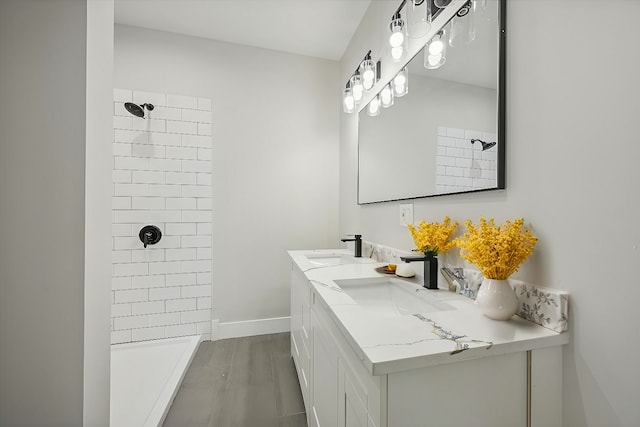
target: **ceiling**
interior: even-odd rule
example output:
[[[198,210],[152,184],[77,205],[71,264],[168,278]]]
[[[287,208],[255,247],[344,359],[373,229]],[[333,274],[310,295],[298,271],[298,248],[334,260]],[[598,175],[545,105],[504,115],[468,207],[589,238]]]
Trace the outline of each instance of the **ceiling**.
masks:
[[[212,39],[309,56],[334,60],[339,60],[342,56],[369,5],[372,0],[115,0],[115,23]]]

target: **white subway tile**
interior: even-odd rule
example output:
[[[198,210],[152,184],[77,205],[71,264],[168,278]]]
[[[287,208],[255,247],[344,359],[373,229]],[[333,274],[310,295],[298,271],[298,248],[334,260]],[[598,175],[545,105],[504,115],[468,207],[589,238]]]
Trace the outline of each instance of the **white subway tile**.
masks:
[[[143,302],[148,300],[148,289],[133,289],[131,290],[122,290],[114,291],[115,295],[115,303],[124,303],[139,302]]]
[[[181,238],[178,236],[163,236],[163,237],[160,242],[159,241],[156,245],[157,248],[163,248],[167,249],[174,248],[180,248],[181,246]]]
[[[211,314],[210,310],[206,309],[207,310],[184,311],[180,313],[181,317],[181,323],[192,323],[209,321],[211,318]]]
[[[182,197],[212,197],[212,186],[192,185],[182,185]]]
[[[173,146],[181,146],[181,138],[179,134],[156,133],[152,132],[149,137],[149,142],[154,145]]]
[[[165,184],[165,172],[149,171],[132,171],[132,182],[136,183]]]
[[[131,114],[126,110],[124,106],[124,102],[114,102],[114,116],[118,116],[131,117]]]
[[[199,285],[203,285],[208,284],[209,286],[212,282],[212,273],[210,272],[198,272],[197,275],[196,283]]]
[[[146,196],[149,190],[147,184],[117,184],[117,182],[114,186],[114,196]]]
[[[113,277],[126,276],[136,276],[145,275],[149,274],[149,263],[130,263],[126,264],[113,264]]]
[[[162,93],[134,90],[133,93],[133,101],[137,104],[141,105],[145,103],[154,105],[154,107],[159,106],[167,106],[167,100],[166,95]]]
[[[149,274],[160,274],[181,273],[181,267],[180,262],[176,261],[167,261],[163,262],[159,262],[149,263]]]
[[[165,300],[176,299],[180,299],[181,289],[180,287],[165,287],[161,288],[149,289],[149,301]]]
[[[174,312],[172,313],[167,313],[153,314],[149,315],[149,326],[151,327],[158,326],[175,325],[180,323],[180,316],[179,312]]]
[[[147,276],[137,276],[131,278],[131,285],[133,289],[163,287],[165,284],[165,275],[149,275]]]
[[[212,233],[212,224],[209,222],[205,223],[198,223],[197,226],[197,233],[195,234],[202,235],[211,235]]]
[[[149,213],[149,221],[154,222],[177,222],[181,220],[181,211],[177,210],[150,210]]]
[[[189,298],[185,299],[167,300],[165,301],[166,307],[166,312],[177,312],[191,310],[196,310],[196,298]]]
[[[210,124],[212,120],[212,116],[211,112],[195,110],[187,109],[182,109],[182,121],[189,122],[194,122],[205,123]]]
[[[133,303],[131,304],[132,314],[135,315],[147,314],[164,313],[165,311],[165,305],[164,301],[151,301],[149,302],[145,302]]]
[[[183,134],[190,135],[198,135],[198,124],[189,122],[167,120],[166,124],[167,128],[167,133]]]
[[[208,297],[201,297],[197,298],[197,306],[198,310],[209,309],[211,308],[212,304],[211,297],[207,296]]]
[[[145,116],[148,119],[142,120],[133,120],[132,126],[134,130],[150,132],[166,132],[166,122],[164,119],[152,118],[155,117],[155,108],[153,112],[145,112]]]
[[[149,327],[151,328],[132,329],[132,341],[136,342],[137,341],[146,341],[150,340],[166,338],[164,331],[164,327]]]
[[[122,330],[118,331],[112,331],[111,334],[111,344],[118,344],[122,343],[131,342],[131,330]]]
[[[112,170],[112,182],[115,183],[131,183],[131,179],[132,173],[130,170]]]
[[[200,211],[195,211],[184,210],[182,213],[182,222],[211,222],[212,217],[212,213],[208,210]]]
[[[149,159],[149,169],[154,170],[170,172],[170,171],[174,171],[181,172],[181,160],[171,159]]]
[[[447,128],[447,136],[457,138],[464,138],[465,133],[464,129],[454,128]]]
[[[209,297],[211,296],[211,285],[195,285],[191,286],[181,286],[181,294],[183,298]]]
[[[112,197],[112,209],[115,210],[126,210],[131,209],[131,197]]]
[[[198,198],[197,201],[197,209],[200,210],[211,210],[212,208],[212,199],[210,198]]]
[[[212,184],[212,174],[210,173],[198,173],[197,176],[197,184],[200,185],[206,185],[211,186]],[[209,163],[211,162],[206,162]]]
[[[166,235],[170,236],[180,235],[178,236],[187,235],[196,235],[196,224],[182,223],[167,223],[165,227]]]
[[[440,158],[442,167],[443,166],[455,166],[455,158],[451,157],[447,157],[445,156]]]
[[[470,159],[460,158],[456,158],[456,166],[464,168],[471,168],[472,160]]]
[[[140,195],[144,195],[166,197],[181,197],[182,189],[180,185],[172,185],[152,184],[148,184],[148,194],[138,194]]]
[[[207,136],[202,136],[182,135],[182,146],[187,147],[207,148],[211,148],[211,137]]]
[[[114,329],[117,330],[137,328],[147,327],[148,323],[148,316],[144,315],[140,315],[138,316],[131,316],[121,317],[114,319]]]
[[[167,338],[193,335],[197,334],[197,329],[196,324],[184,324],[182,325],[173,325],[165,327],[165,334]]]
[[[198,152],[197,159],[200,160],[212,160],[212,151],[211,149],[203,148],[198,148]]]
[[[199,199],[193,198],[166,198],[166,209],[181,209],[179,210],[186,209],[197,209],[197,201]],[[202,200],[211,200],[209,199],[201,199]]]
[[[207,322],[200,322],[196,324],[197,326],[197,334],[202,335],[203,335],[203,339],[211,333],[211,322],[209,321]]]
[[[197,109],[198,101],[196,97],[180,95],[168,94],[167,97],[167,106],[171,107],[188,108],[193,109]]]
[[[198,97],[197,106],[198,110],[207,111],[211,111],[212,108],[211,99]]]
[[[149,133],[142,131],[137,131],[125,130],[116,129],[114,132],[114,143],[135,143],[140,144],[149,142]]]
[[[132,155],[136,157],[161,158],[165,158],[166,152],[166,147],[161,145],[143,144],[132,144]]]
[[[149,246],[145,249],[139,245],[142,249],[133,250],[131,254],[131,262],[160,262],[165,261],[165,249],[158,249],[154,247]]]
[[[186,160],[182,160],[182,172],[200,172],[211,173],[211,161]],[[204,185],[211,185],[210,181]]]
[[[137,170],[148,170],[150,167],[150,159],[146,158],[130,157],[119,157],[115,156],[114,159],[114,169]]]
[[[197,148],[183,147],[174,147],[168,146],[170,147],[166,147],[166,158],[177,159],[194,159],[192,160],[198,159],[198,154]]]
[[[132,209],[165,209],[165,199],[161,197],[132,197]]]
[[[153,116],[155,119],[174,120],[180,120],[181,116],[181,108],[163,107],[156,107],[153,111]]]
[[[133,99],[132,90],[128,89],[120,89],[114,88],[113,91],[113,97],[114,101],[121,102],[129,102]]]
[[[212,124],[198,123],[198,135],[205,136],[211,136],[212,134]]]
[[[132,312],[130,303],[126,303],[124,304],[112,304],[111,307],[111,315],[112,317],[116,317],[131,316]]]
[[[131,256],[131,251],[129,250],[113,250],[112,253],[112,262],[113,264],[124,263],[130,263],[132,259]]]
[[[460,177],[464,175],[464,171],[462,168],[454,167],[447,167],[446,170],[446,174],[447,176]]]
[[[149,222],[150,218],[149,211],[143,210],[120,210],[118,211],[114,211],[114,223],[124,223],[145,222]]]
[[[113,146],[113,155],[116,156],[131,156],[132,154],[132,147],[130,143],[115,143],[111,146]]]
[[[182,236],[182,247],[185,248],[210,247],[212,243],[211,236],[203,236],[193,235],[195,236]]]
[[[131,234],[131,226],[128,224],[112,224],[112,236],[116,237],[125,236],[130,236]]]
[[[195,260],[197,255],[196,248],[186,248],[184,249],[167,249],[166,256],[167,261],[176,261],[191,260]]]
[[[169,172],[167,172],[166,179],[168,184],[188,184],[195,185],[197,182],[197,173]]]
[[[442,126],[438,126],[437,131],[437,135],[440,136],[446,136],[447,134],[447,128]]]
[[[197,278],[196,274],[171,274],[166,276],[166,286],[187,285],[195,285]]]
[[[182,272],[188,273],[189,272],[208,272],[212,270],[211,259],[205,259],[207,260],[187,261],[183,261],[181,266]]]
[[[113,277],[111,280],[111,284],[112,290],[122,290],[129,289],[131,288],[132,278],[130,277]]]
[[[200,260],[207,260],[211,261],[212,257],[212,249],[210,248],[197,248],[197,259]]]
[[[137,235],[135,236],[127,235],[129,236],[115,236],[113,239],[113,249],[115,250],[138,249],[142,246]]]

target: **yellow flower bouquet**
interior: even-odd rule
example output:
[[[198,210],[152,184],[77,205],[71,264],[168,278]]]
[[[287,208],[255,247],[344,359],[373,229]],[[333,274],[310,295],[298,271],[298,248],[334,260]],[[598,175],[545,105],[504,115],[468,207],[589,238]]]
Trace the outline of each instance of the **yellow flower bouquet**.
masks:
[[[416,246],[415,250],[423,253],[428,257],[436,256],[441,252],[445,252],[452,248],[454,243],[450,238],[453,232],[458,226],[458,222],[451,223],[450,219],[447,215],[442,223],[435,222],[429,223],[421,220],[417,227],[412,224],[408,224],[409,230]]]
[[[524,219],[520,218],[512,222],[508,220],[498,227],[493,219],[487,220],[481,216],[479,228],[470,221],[465,221],[465,225],[468,231],[461,237],[455,240],[455,245],[461,249],[460,256],[472,264],[476,265],[486,279],[507,280],[531,254],[538,239],[528,230],[524,228]]]

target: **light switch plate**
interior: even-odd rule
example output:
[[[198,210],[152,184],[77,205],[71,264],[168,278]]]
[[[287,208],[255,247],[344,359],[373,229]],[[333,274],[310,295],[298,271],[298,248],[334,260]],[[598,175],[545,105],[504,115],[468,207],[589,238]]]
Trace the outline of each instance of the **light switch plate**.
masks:
[[[413,204],[401,204],[399,208],[400,214],[400,226],[405,227],[409,224],[413,224]]]

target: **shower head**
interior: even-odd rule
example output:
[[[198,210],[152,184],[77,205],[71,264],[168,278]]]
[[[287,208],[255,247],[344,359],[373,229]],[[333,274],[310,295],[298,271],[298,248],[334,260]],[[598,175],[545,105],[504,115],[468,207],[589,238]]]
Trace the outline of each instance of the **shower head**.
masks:
[[[124,105],[127,111],[133,115],[137,117],[144,118],[144,109],[145,107],[148,111],[152,111],[154,108],[153,104],[145,103],[140,106],[134,103],[128,102],[127,101]]]
[[[491,148],[496,145],[496,142],[490,142],[488,143],[483,141],[479,139],[471,139],[471,143],[473,144],[476,142],[480,142],[482,146],[482,151],[485,151]]]

